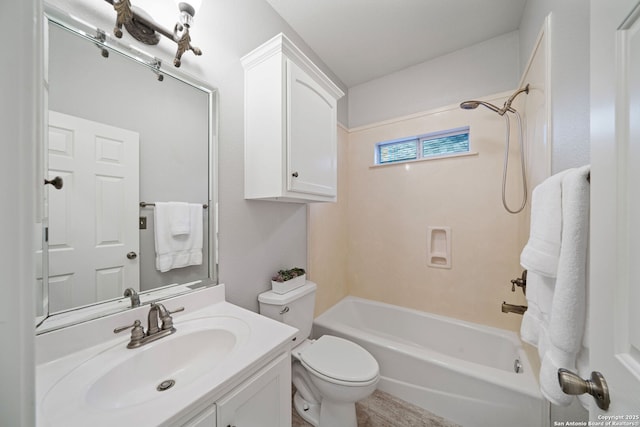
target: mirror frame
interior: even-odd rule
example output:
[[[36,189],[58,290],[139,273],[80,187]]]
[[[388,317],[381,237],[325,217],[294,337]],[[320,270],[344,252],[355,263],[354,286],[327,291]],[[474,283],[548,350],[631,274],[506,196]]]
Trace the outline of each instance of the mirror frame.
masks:
[[[208,148],[209,156],[208,177],[209,233],[207,241],[208,247],[208,277],[203,279],[197,288],[218,285],[218,144],[217,138],[219,126],[219,102],[217,90],[213,88],[203,81],[185,72],[169,66],[164,68],[160,59],[133,46],[127,45],[106,31],[78,19],[54,6],[45,3],[43,24],[46,26],[43,32],[44,42],[44,87],[45,101],[43,105],[45,119],[42,126],[48,125],[48,74],[49,52],[48,25],[55,25],[73,33],[87,41],[126,57],[155,72],[172,77],[204,92],[208,97],[209,118],[208,127]],[[106,316],[126,311],[132,308],[129,303],[122,307],[101,309],[101,305],[118,301],[129,301],[128,297],[116,298],[53,313],[49,313],[48,250],[45,231],[48,225],[47,203],[41,203],[42,233],[42,303],[43,315],[35,317],[36,334],[41,334]],[[169,295],[154,297],[154,290],[140,291],[140,295],[148,296],[140,306],[190,292],[184,291]],[[41,146],[38,165],[44,169],[46,154]],[[39,188],[38,193],[40,199],[44,200],[44,191]],[[48,138],[48,133],[43,131],[43,138]],[[160,288],[166,289],[169,285]]]

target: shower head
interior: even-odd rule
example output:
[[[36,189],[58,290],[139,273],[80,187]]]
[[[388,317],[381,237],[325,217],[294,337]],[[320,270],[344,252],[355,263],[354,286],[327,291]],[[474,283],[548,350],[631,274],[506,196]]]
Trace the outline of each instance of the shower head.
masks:
[[[527,95],[529,92],[529,83],[525,87],[518,90],[505,102],[503,107],[500,108],[490,103],[482,101],[473,100],[465,101],[460,104],[460,108],[469,110],[470,109],[474,109],[481,105],[486,107],[502,116],[507,112],[516,113],[516,110],[511,107],[511,104],[514,100],[519,94],[525,92]]]
[[[460,104],[460,108],[469,110],[477,108],[479,104],[479,101],[465,101]]]
[[[500,114],[501,114],[501,110],[499,108],[492,104],[483,101],[471,100],[472,101],[467,101],[463,102],[460,104],[460,108],[469,110],[477,108],[480,104],[491,110]]]

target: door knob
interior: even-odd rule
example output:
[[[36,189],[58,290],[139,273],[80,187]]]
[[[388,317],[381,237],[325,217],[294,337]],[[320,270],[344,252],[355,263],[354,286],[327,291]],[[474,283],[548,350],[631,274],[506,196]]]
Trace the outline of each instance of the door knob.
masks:
[[[63,180],[60,176],[56,176],[56,177],[50,180],[45,179],[44,181],[44,185],[45,185],[49,184],[54,186],[57,189],[61,189],[63,186]]]
[[[126,257],[131,260],[135,259],[137,258],[137,254],[135,252],[131,251],[132,252],[127,253]]]
[[[563,392],[570,395],[579,395],[587,393],[593,396],[599,409],[607,410],[610,403],[610,396],[607,383],[604,377],[601,373],[596,371],[592,372],[590,380],[585,380],[574,373],[561,367],[558,371],[558,380]]]
[[[292,175],[292,177],[296,177],[296,179],[299,175],[298,172],[293,172]]]

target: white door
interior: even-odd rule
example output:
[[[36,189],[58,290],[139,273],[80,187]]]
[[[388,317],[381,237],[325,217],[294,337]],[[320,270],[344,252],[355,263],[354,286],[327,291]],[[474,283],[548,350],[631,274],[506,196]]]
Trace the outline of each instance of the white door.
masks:
[[[591,0],[591,158],[592,164],[591,195],[590,322],[589,344],[591,369],[602,372],[610,389],[611,406],[606,413],[591,403],[590,418],[595,422],[611,416],[621,417],[614,421],[631,423],[614,425],[640,425],[640,10],[637,0]]]
[[[127,287],[139,288],[139,258],[127,257],[130,252],[137,254],[139,250],[138,218],[139,214],[139,137],[137,133],[68,115],[49,111],[48,153],[48,179],[59,176],[63,179],[63,186],[59,191],[47,184],[49,228],[48,236],[49,258],[49,313],[121,296]]]

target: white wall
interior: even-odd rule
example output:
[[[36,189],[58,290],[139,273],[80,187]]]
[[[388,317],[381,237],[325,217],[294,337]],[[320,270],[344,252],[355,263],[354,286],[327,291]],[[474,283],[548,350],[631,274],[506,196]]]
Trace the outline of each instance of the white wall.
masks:
[[[220,281],[227,285],[227,297],[231,302],[252,310],[258,311],[257,294],[269,288],[271,275],[280,268],[306,265],[306,205],[244,200],[243,176],[244,164],[244,121],[243,116],[244,88],[243,69],[240,63],[241,57],[278,33],[283,32],[295,43],[322,69],[332,78],[331,73],[299,37],[264,0],[236,0],[219,2],[204,2],[195,19],[192,31],[192,44],[201,48],[204,55],[196,58],[190,52],[183,55],[182,69],[216,87],[219,93],[219,225],[220,229],[219,246]],[[51,3],[111,32],[116,15],[107,2],[93,0],[51,0]],[[176,20],[175,10],[162,8],[172,2],[152,3],[147,11],[159,22],[170,28]],[[147,51],[161,58],[169,67],[177,45],[163,39],[157,47],[142,47]],[[344,100],[339,105],[339,120],[346,122],[346,104]],[[343,86],[337,79],[333,78],[336,83]]]
[[[533,48],[540,29],[546,16],[551,12],[551,84],[552,88],[551,107],[553,121],[552,138],[552,173],[556,173],[567,168],[579,166],[589,163],[590,159],[589,128],[589,42],[590,38],[589,31],[590,7],[588,1],[578,0],[555,1],[551,0],[529,0],[526,4],[520,26],[520,63],[524,68],[528,56]]]
[[[359,85],[349,89],[349,127],[352,128],[376,122],[432,109],[466,100],[512,90],[517,86],[520,73],[518,32],[515,31],[460,50]]]
[[[39,42],[41,25],[38,18],[39,4],[37,0],[16,2],[0,2],[0,24],[5,35],[10,35],[10,42],[6,44],[0,57],[0,91],[4,100],[0,103],[0,128],[2,132],[2,154],[0,158],[0,177],[2,184],[0,219],[0,271],[2,275],[0,282],[0,339],[2,346],[0,353],[0,380],[3,386],[0,390],[0,426],[31,426],[35,424],[34,397],[35,392],[34,335],[35,249],[36,193],[33,189],[42,187],[40,183],[36,183],[36,142],[40,136],[40,114],[34,114],[34,110],[41,98],[41,92],[37,89],[42,78]]]

